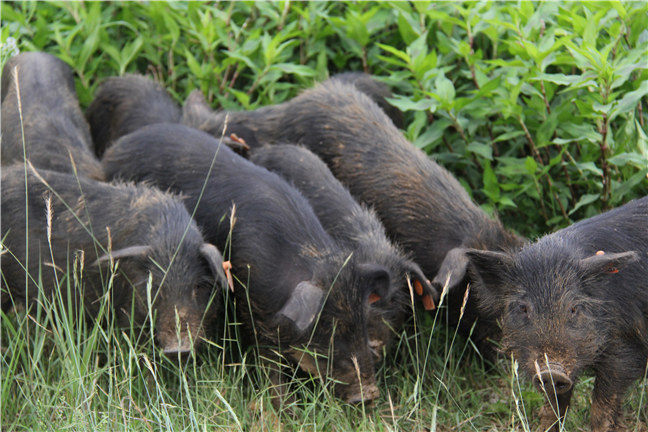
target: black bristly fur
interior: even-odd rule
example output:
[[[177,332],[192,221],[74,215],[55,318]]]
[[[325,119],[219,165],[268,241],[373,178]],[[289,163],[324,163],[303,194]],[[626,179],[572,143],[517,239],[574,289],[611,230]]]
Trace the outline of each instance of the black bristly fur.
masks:
[[[369,74],[361,72],[345,72],[334,75],[330,80],[336,80],[343,83],[354,85],[358,90],[371,98],[385,113],[392,121],[397,128],[402,129],[404,128],[403,114],[398,108],[390,104],[387,99],[393,97],[391,90],[386,84],[378,81]]]
[[[535,363],[545,364],[545,354],[551,364],[558,365],[574,383],[584,369],[593,369],[596,377],[592,410],[592,429],[596,431],[617,430],[623,397],[628,385],[643,376],[648,358],[648,197],[643,197],[618,208],[580,222],[545,237],[513,254],[488,254],[478,251],[468,252],[476,279],[480,281],[476,288],[481,306],[490,313],[501,317],[504,348],[516,357],[526,375],[533,376],[537,373]],[[559,399],[561,417],[569,403],[570,392]],[[548,409],[547,425],[555,421],[555,415]]]
[[[211,112],[199,93],[191,93],[183,111],[183,122],[217,136],[222,135],[225,116],[229,116],[228,133],[236,133],[253,148],[265,143],[275,144],[289,142],[303,145],[319,156],[357,200],[373,207],[383,223],[390,238],[410,253],[426,274],[435,276],[436,287],[442,288],[447,275],[439,273],[440,269],[451,269],[457,276],[451,282],[447,296],[451,323],[458,323],[465,291],[469,280],[464,273],[466,261],[457,258],[468,248],[491,250],[513,249],[524,243],[523,239],[505,229],[498,220],[489,218],[470,198],[458,181],[447,171],[410,143],[372,100],[353,86],[334,80],[329,80],[285,103],[248,112]],[[473,296],[469,296],[459,328],[464,335],[470,334],[476,319],[481,319],[471,335],[482,353],[491,358],[495,355],[488,339],[499,337],[496,323],[479,314]]]
[[[279,350],[297,360],[306,370],[313,371],[313,364],[294,352],[293,347],[304,347],[326,356],[331,349],[333,364],[320,361],[320,371],[330,370],[333,377],[347,384],[335,386],[337,393],[348,401],[363,389],[375,388],[373,358],[368,346],[366,324],[367,298],[371,289],[353,257],[345,264],[351,252],[338,246],[324,230],[305,198],[277,175],[244,159],[206,133],[177,124],[154,124],[122,138],[111,146],[104,155],[103,164],[109,177],[151,182],[182,194],[188,209],[196,211],[194,217],[205,233],[206,237],[220,247],[224,247],[228,240],[233,207],[235,223],[231,231],[231,260],[234,273],[245,286],[237,285],[234,292],[250,338],[254,327],[259,344],[272,350]],[[277,313],[288,300],[296,286],[302,281],[309,281],[326,292],[328,297],[316,322],[303,332],[277,319]],[[352,362],[353,356],[357,359],[362,383]],[[253,317],[246,316],[248,294]],[[213,157],[215,161],[211,175],[207,178]],[[198,204],[199,196],[207,177],[204,193]]]
[[[23,162],[24,154],[35,167],[61,172],[74,173],[99,180],[103,179],[103,173],[99,162],[90,151],[90,135],[88,127],[77,100],[72,71],[68,65],[52,55],[38,52],[27,52],[11,58],[4,66],[2,77],[2,111],[1,115],[2,147],[1,157],[2,165],[8,165],[17,162]],[[20,93],[20,105],[17,97]],[[25,147],[23,148],[23,130]]]
[[[150,248],[145,255],[120,258],[118,266],[120,270],[113,284],[111,302],[119,326],[128,326],[133,298],[135,302],[133,321],[137,325],[146,325],[148,308],[146,289],[149,273],[152,277],[153,308],[157,315],[155,334],[163,349],[190,348],[187,330],[196,343],[202,335],[204,325],[221,307],[217,296],[208,315],[205,315],[214,282],[209,266],[200,253],[200,248],[204,243],[201,233],[181,202],[169,195],[149,186],[128,184],[109,184],[76,177],[70,174],[27,168],[27,216],[25,212],[25,169],[22,164],[2,168],[2,199],[1,204],[3,245],[10,252],[2,255],[2,279],[11,295],[2,295],[3,310],[11,305],[11,301],[33,301],[38,297],[37,286],[32,282],[26,287],[24,266],[28,255],[28,270],[32,281],[42,277],[43,294],[51,298],[57,288],[55,272],[57,267],[59,280],[73,265],[74,260],[83,250],[82,296],[89,317],[95,317],[109,277],[109,260],[100,265],[93,264],[108,252],[109,244],[113,251],[140,245]],[[51,242],[52,258],[47,238],[46,197],[51,197]],[[179,316],[181,341],[176,340],[176,310]],[[27,252],[25,242],[27,238],[29,242]],[[77,290],[76,303],[80,300]],[[26,231],[26,217],[29,223]]]
[[[109,78],[100,85],[91,104],[87,109],[86,114],[91,130],[96,156],[101,157],[111,143],[120,137],[132,132],[145,125],[161,122],[179,122],[181,115],[180,109],[161,85],[146,77],[133,74],[127,74],[120,77]]]
[[[384,228],[375,213],[365,206],[357,203],[348,191],[332,174],[325,164],[315,155],[305,148],[292,145],[264,146],[254,151],[250,159],[254,163],[277,173],[294,185],[308,200],[324,229],[337,241],[354,251],[354,255],[359,262],[374,263],[388,270],[390,287],[387,296],[371,304],[368,325],[369,338],[371,346],[380,353],[394,337],[394,331],[400,330],[411,309],[410,297],[407,276],[411,277],[412,285],[417,281],[425,288],[425,294],[436,298],[437,294],[415,263],[409,260],[406,255],[387,239]]]

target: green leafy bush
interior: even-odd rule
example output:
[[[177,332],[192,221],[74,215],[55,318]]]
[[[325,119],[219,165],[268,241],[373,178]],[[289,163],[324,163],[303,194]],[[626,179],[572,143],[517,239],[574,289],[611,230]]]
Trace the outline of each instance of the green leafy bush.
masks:
[[[529,236],[544,233],[648,193],[648,152],[646,96],[648,92],[648,7],[645,2],[537,3],[432,3],[428,2],[336,3],[236,2],[217,4],[152,2],[148,4],[46,4],[34,3],[4,4],[2,41],[13,36],[22,50],[44,50],[55,54],[72,64],[79,77],[78,88],[82,104],[88,104],[98,83],[107,76],[129,72],[150,73],[163,82],[180,102],[193,88],[200,88],[216,108],[245,109],[281,102],[332,73],[361,69],[376,75],[396,89],[393,103],[407,113],[407,138],[451,170],[487,211],[499,213],[506,224]]]

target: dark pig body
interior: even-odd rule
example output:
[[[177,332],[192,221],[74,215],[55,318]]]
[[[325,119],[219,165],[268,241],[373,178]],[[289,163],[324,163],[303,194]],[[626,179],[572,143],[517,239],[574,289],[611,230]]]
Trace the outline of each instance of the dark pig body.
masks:
[[[111,303],[120,326],[128,326],[131,318],[138,325],[148,324],[147,282],[151,276],[152,284],[153,313],[157,315],[155,334],[159,344],[166,353],[188,352],[203,334],[203,323],[218,312],[219,302],[215,301],[207,317],[206,310],[214,283],[214,270],[223,281],[220,255],[214,246],[204,243],[202,235],[182,204],[171,196],[151,187],[128,184],[106,184],[68,174],[30,168],[17,164],[2,168],[1,210],[3,247],[9,251],[2,256],[2,280],[7,289],[1,300],[4,310],[16,302],[37,300],[41,288],[41,294],[52,299],[56,290],[67,288],[57,285],[68,271],[71,279],[73,267],[85,269],[80,277],[83,288],[73,289],[76,305],[82,300],[89,317],[95,316],[109,278],[111,261],[119,261],[117,275],[113,282]],[[30,273],[27,280],[24,265]],[[42,284],[37,285],[40,276]]]
[[[222,134],[225,115],[229,116],[228,131],[242,137],[251,147],[260,146],[262,141],[272,143],[292,142],[305,146],[320,157],[357,200],[373,207],[383,223],[390,238],[403,247],[428,275],[435,275],[433,282],[439,289],[448,284],[448,298],[451,322],[460,321],[460,331],[465,335],[470,333],[476,318],[482,319],[472,335],[485,355],[492,357],[492,345],[483,342],[499,336],[496,324],[478,313],[475,300],[470,295],[461,321],[460,313],[467,285],[465,250],[471,248],[500,251],[521,246],[523,239],[505,229],[498,220],[491,219],[473,202],[460,184],[451,174],[406,140],[377,105],[355,87],[330,79],[286,103],[249,112],[212,113],[199,93],[191,93],[183,113],[183,121],[217,136]]]
[[[542,427],[547,428],[556,422],[556,411],[563,417],[571,399],[574,384],[583,370],[592,369],[596,378],[593,392],[591,418],[592,430],[597,432],[621,430],[621,406],[626,390],[636,380],[644,376],[648,359],[648,197],[644,197],[546,236],[513,254],[478,251],[467,252],[479,283],[476,287],[481,306],[488,312],[498,317],[502,323],[504,349],[515,356],[521,368],[547,396],[548,402],[542,412]]]
[[[37,52],[27,52],[11,58],[4,66],[2,78],[2,117],[1,121],[2,139],[1,163],[5,165],[23,161],[25,156],[36,167],[60,172],[77,173],[83,176],[100,180],[104,177],[99,163],[90,150],[90,135],[88,126],[78,104],[72,72],[69,66],[59,59],[51,55]]]
[[[120,137],[135,131],[144,126],[157,123],[181,123],[181,110],[162,86],[151,79],[141,75],[127,74],[120,77],[110,77],[100,85],[92,102],[86,112],[94,145],[96,156],[101,157],[109,146]],[[227,136],[226,141],[227,145],[238,153],[247,156],[249,148],[244,142],[234,140]]]
[[[387,85],[377,80],[367,73],[359,72],[344,72],[332,76],[329,80],[336,80],[343,83],[354,85],[358,90],[371,98],[385,113],[392,121],[397,128],[402,129],[404,126],[403,114],[399,109],[389,103],[386,99],[394,97]]]
[[[183,194],[186,206],[195,212],[195,218],[209,239],[223,248],[231,233],[231,259],[234,274],[243,282],[234,291],[248,334],[263,347],[268,347],[266,355],[278,350],[307,371],[323,375],[327,372],[346,385],[336,385],[336,393],[347,401],[371,400],[378,395],[374,374],[373,358],[367,340],[366,319],[368,299],[371,294],[385,295],[389,275],[385,269],[357,262],[346,249],[340,248],[324,230],[308,203],[301,194],[275,174],[246,160],[207,134],[178,124],[154,124],[125,136],[111,146],[104,156],[103,163],[108,176],[150,182]],[[301,351],[303,347],[329,358],[328,362]],[[212,159],[214,163],[209,176]]]
[[[425,295],[427,307],[432,308],[438,295],[417,265],[387,239],[384,228],[375,213],[364,205],[359,205],[319,158],[307,149],[292,145],[264,146],[254,151],[250,159],[254,163],[277,173],[294,185],[308,200],[325,230],[337,241],[354,251],[354,256],[360,261],[381,265],[388,270],[390,277],[390,288],[385,298],[375,298],[371,304],[368,325],[370,346],[380,354],[393,338],[395,332],[399,331],[411,310],[410,291],[407,278],[411,278],[411,284],[418,293]]]
[[[127,74],[120,77],[112,77],[103,82],[98,89],[92,102],[85,113],[90,124],[96,155],[101,157],[110,144],[120,137],[132,132],[145,125],[161,122],[179,122],[181,117],[181,110],[161,85],[143,75]]]

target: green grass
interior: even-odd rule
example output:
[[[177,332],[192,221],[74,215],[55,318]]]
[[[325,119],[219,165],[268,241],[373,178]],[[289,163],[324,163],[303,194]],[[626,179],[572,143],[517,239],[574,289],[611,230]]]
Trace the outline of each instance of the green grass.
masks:
[[[89,3],[83,4],[2,2],[1,63],[11,54],[10,37],[21,50],[44,50],[65,59],[76,71],[79,100],[86,107],[103,78],[128,72],[148,73],[163,83],[180,103],[195,88],[200,88],[214,107],[251,109],[285,100],[332,73],[349,70],[368,70],[395,87],[395,103],[406,112],[406,136],[451,170],[487,212],[498,212],[505,224],[533,237],[648,193],[647,86],[648,6],[640,2],[599,3],[323,3]],[[239,345],[231,307],[215,341],[205,343],[196,357],[181,365],[158,354],[147,329],[116,329],[108,305],[94,322],[84,320],[59,296],[1,315],[0,423],[2,430],[277,430],[280,425],[287,430],[403,430],[474,431],[533,430],[543,397],[517,375],[513,362],[504,360],[487,369],[472,346],[446,326],[443,307],[436,318],[421,311],[377,371],[382,395],[372,407],[348,406],[331,395],[330,383],[316,378],[295,378],[295,416],[277,416],[269,401],[271,390],[266,371],[253,351]],[[647,385],[645,379],[633,386],[624,406],[629,430],[648,431]],[[593,378],[587,376],[578,384],[565,430],[587,430]],[[63,291],[78,289],[78,278],[62,278]]]
[[[518,376],[515,363],[502,359],[493,367],[485,365],[470,343],[458,337],[444,322],[446,313],[443,304],[435,315],[415,310],[416,318],[397,336],[394,349],[388,352],[377,373],[382,395],[372,406],[349,406],[332,395],[331,381],[315,377],[307,378],[286,366],[286,373],[294,377],[291,390],[296,402],[290,406],[292,413],[277,414],[270,401],[272,391],[265,364],[257,357],[255,348],[239,345],[240,324],[233,318],[235,305],[230,299],[222,321],[213,333],[217,339],[205,341],[196,356],[183,363],[160,354],[149,331],[132,325],[128,328],[116,328],[110,309],[110,294],[103,296],[99,313],[90,320],[65,300],[81,290],[84,280],[77,263],[71,263],[69,277],[61,277],[55,299],[39,298],[25,309],[21,304],[7,315],[3,313],[0,337],[2,341],[0,399],[3,430],[199,430],[277,430],[280,425],[287,430],[459,430],[534,430],[534,416],[544,399]],[[593,378],[585,378],[578,386],[565,430],[585,430]],[[643,432],[648,411],[645,401],[645,383],[634,387],[625,405],[630,425]]]
[[[349,406],[332,396],[329,382],[314,378],[297,378],[292,387],[297,403],[293,407],[294,415],[277,416],[270,402],[270,385],[265,371],[251,350],[246,350],[237,343],[238,324],[232,320],[222,327],[224,339],[205,343],[197,356],[182,364],[160,355],[147,332],[137,329],[115,329],[106,308],[92,324],[79,316],[59,297],[51,303],[44,299],[25,310],[2,316],[2,378],[1,393],[3,430],[212,430],[277,430],[280,421],[285,430],[460,430],[528,430],[534,426],[534,415],[542,404],[542,397],[518,377],[513,364],[502,360],[492,369],[486,369],[471,346],[443,326],[434,326],[431,316],[419,317],[417,329],[401,334],[393,351],[388,354],[378,373],[382,397],[371,407]],[[588,407],[593,378],[585,378],[578,386],[565,430],[587,430]],[[647,413],[645,383],[634,387],[625,405],[629,425],[644,432]]]

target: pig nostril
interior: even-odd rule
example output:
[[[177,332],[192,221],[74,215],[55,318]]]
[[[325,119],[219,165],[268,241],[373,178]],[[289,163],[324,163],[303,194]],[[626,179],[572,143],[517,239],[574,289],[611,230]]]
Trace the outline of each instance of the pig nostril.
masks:
[[[552,371],[542,371],[534,377],[534,384],[540,391],[553,392],[560,394],[567,392],[572,388],[573,384],[570,378],[562,372]]]

